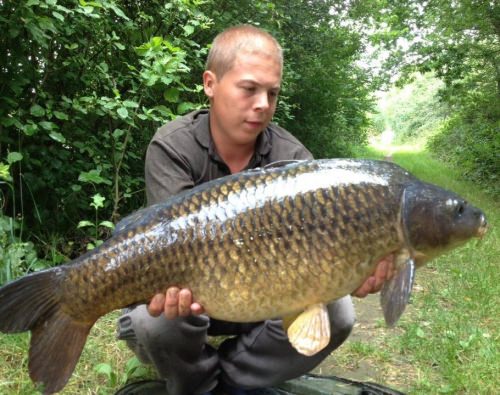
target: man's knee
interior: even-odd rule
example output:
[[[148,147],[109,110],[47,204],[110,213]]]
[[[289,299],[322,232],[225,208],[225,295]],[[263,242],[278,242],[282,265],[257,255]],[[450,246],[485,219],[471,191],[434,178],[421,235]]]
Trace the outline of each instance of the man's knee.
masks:
[[[355,324],[355,311],[350,296],[347,296],[329,305],[328,306],[331,328],[331,339],[330,344],[335,347],[337,347],[345,341],[349,336]]]
[[[336,323],[335,327],[332,327],[332,338],[336,338],[338,341],[343,342],[348,338],[354,326],[355,321],[354,317],[349,317],[346,319]]]

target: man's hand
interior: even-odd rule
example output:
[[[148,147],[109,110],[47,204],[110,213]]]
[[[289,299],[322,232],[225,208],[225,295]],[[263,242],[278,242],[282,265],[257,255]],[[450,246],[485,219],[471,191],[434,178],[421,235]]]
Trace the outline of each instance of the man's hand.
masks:
[[[381,289],[384,282],[390,279],[394,276],[395,272],[394,263],[394,256],[391,254],[380,261],[377,266],[373,275],[368,278],[359,288],[352,293],[352,295],[362,298],[366,297],[368,294],[377,292]]]
[[[148,306],[148,310],[149,314],[156,317],[164,313],[167,319],[171,319],[189,316],[190,314],[197,315],[204,313],[204,309],[199,303],[193,302],[192,294],[191,290],[186,288],[180,289],[177,287],[169,287],[164,295],[160,293],[155,295]]]

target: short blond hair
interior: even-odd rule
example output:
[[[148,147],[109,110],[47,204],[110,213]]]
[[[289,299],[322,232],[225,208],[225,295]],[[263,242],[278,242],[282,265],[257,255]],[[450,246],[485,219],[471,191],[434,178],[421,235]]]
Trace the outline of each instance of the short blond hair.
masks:
[[[256,44],[259,39],[271,44],[276,49],[271,52],[266,54],[276,57],[282,70],[283,66],[283,52],[282,48],[278,42],[272,35],[265,31],[252,25],[245,24],[231,27],[218,34],[215,38],[209,52],[206,65],[206,70],[212,71],[217,77],[217,79],[221,79],[225,73],[232,68],[238,53],[243,50],[248,50],[252,51],[261,50],[256,48]]]

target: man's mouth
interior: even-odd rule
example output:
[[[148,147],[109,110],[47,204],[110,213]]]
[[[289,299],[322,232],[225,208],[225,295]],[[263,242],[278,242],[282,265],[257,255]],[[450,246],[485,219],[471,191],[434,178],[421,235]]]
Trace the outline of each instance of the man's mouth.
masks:
[[[262,127],[264,123],[261,121],[246,121],[246,122],[249,126],[257,128],[258,127]]]

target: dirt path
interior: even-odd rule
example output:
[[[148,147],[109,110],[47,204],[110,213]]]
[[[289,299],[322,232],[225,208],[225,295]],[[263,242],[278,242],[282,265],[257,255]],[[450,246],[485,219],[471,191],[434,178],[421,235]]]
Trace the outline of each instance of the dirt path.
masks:
[[[393,351],[397,346],[392,343],[396,332],[400,332],[401,328],[387,328],[383,320],[383,315],[379,303],[379,295],[370,295],[363,299],[353,298],[357,316],[357,321],[351,335],[344,345],[324,361],[313,373],[324,375],[334,375],[354,380],[374,382],[400,390],[405,391],[411,378],[415,374],[413,369],[404,356]],[[412,307],[408,306],[405,316],[411,314]]]

